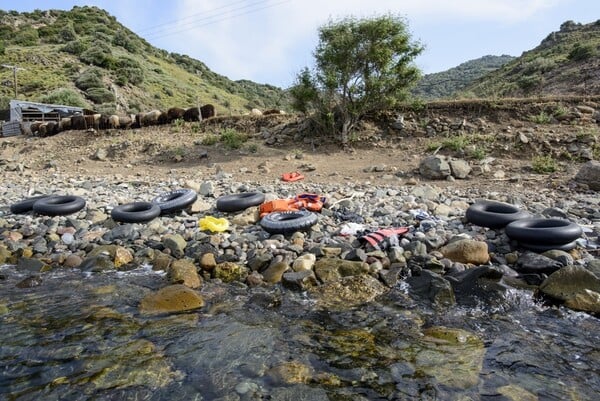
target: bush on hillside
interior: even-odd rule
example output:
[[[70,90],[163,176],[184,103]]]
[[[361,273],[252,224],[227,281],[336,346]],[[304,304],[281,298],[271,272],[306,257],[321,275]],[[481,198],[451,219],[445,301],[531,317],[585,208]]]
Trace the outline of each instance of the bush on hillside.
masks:
[[[540,85],[542,80],[541,76],[537,75],[526,75],[518,79],[517,84],[526,94],[530,93]]]
[[[0,39],[8,40],[12,38],[14,36],[14,32],[11,26],[0,24]]]
[[[5,47],[4,40],[0,40],[0,55],[4,55],[5,53]]]
[[[72,22],[67,22],[62,28],[59,33],[60,38],[63,43],[69,42],[75,40],[77,37]]]
[[[91,64],[108,69],[113,69],[116,63],[115,59],[112,55],[111,49],[106,45],[100,42],[94,42],[94,44],[88,49],[82,53],[81,53],[79,57],[82,62],[89,64]]]
[[[97,104],[105,103],[114,102],[115,100],[114,94],[110,91],[104,88],[100,87],[96,87],[88,89],[85,93],[87,97],[93,102]]]
[[[93,88],[103,87],[103,83],[102,81],[103,75],[100,69],[95,67],[91,67],[82,72],[78,78],[76,79],[75,84],[78,88],[84,91],[88,89]]]
[[[40,39],[43,43],[60,43],[61,41],[59,35],[60,30],[58,26],[54,24],[40,27],[37,31],[38,31],[38,35]]]
[[[75,55],[80,55],[84,52],[89,48],[89,45],[85,42],[81,40],[74,40],[65,44],[61,49],[62,51]]]
[[[137,53],[140,51],[140,47],[138,43],[134,39],[129,37],[124,31],[120,30],[120,31],[116,32],[113,38],[113,44],[117,46],[121,46],[129,52],[132,53]]]
[[[121,86],[125,86],[128,82],[134,85],[138,85],[142,83],[144,78],[143,75],[143,71],[139,62],[131,58],[127,57],[122,57],[117,60],[116,65],[115,71],[116,77],[116,83]]]
[[[140,85],[143,81],[143,70],[140,68],[121,68],[116,71],[117,76],[115,81],[118,85],[123,86],[129,83],[133,85]]]
[[[550,71],[556,67],[556,63],[552,60],[547,58],[541,57],[537,57],[532,60],[526,62],[523,68],[523,73],[526,75],[531,75],[537,73],[544,73]]]
[[[590,44],[583,44],[577,43],[568,54],[568,59],[572,61],[583,61],[591,58],[597,55],[597,49]]]
[[[113,103],[104,103],[106,104],[102,104],[94,106],[94,108],[95,112],[109,115],[116,114],[115,104]]]
[[[23,46],[36,46],[39,42],[39,37],[38,30],[31,27],[25,27],[16,33],[13,40],[13,43]]]
[[[63,88],[55,91],[47,95],[43,96],[39,99],[40,102],[45,103],[63,105],[78,107],[88,107],[87,103],[84,100],[78,93],[72,90]]]

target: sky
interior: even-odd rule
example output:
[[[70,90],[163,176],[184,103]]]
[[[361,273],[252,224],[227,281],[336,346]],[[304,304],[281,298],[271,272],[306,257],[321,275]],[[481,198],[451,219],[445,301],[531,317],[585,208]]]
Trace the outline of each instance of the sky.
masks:
[[[538,45],[549,33],[559,30],[561,24],[568,20],[580,23],[589,23],[600,19],[600,1],[596,0],[255,0],[92,0],[85,1],[69,0],[0,0],[0,10],[32,11],[38,9],[58,9],[69,10],[74,6],[92,5],[105,9],[121,23],[156,47],[172,52],[188,55],[203,62],[212,70],[233,80],[245,79],[286,88],[292,85],[297,74],[303,67],[312,67],[314,59],[313,53],[318,43],[318,28],[329,22],[349,16],[360,18],[376,16],[389,13],[403,17],[413,40],[425,45],[425,51],[414,61],[425,74],[447,70],[464,62],[487,55],[506,55],[518,56]]]

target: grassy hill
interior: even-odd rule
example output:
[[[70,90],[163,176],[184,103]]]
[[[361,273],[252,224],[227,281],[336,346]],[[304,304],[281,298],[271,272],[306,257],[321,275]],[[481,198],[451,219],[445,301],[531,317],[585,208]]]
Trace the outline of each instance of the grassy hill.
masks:
[[[414,95],[426,100],[450,98],[462,91],[474,81],[491,72],[496,70],[516,58],[508,55],[496,56],[488,55],[480,58],[468,61],[448,70],[437,73],[428,74],[423,77],[412,91]]]
[[[163,109],[174,106],[187,107],[210,103],[222,114],[238,114],[254,108],[286,108],[288,104],[286,93],[279,88],[245,80],[233,81],[212,71],[203,63],[188,56],[157,49],[118,22],[115,17],[96,7],[74,7],[71,11],[53,10],[24,13],[0,10],[0,56],[3,64],[16,65],[25,69],[17,72],[19,99],[87,107],[104,112],[137,112],[156,108]],[[8,100],[13,98],[13,74],[11,69],[0,68],[0,109],[7,107]]]
[[[474,96],[487,98],[494,97],[518,97],[560,95],[588,95],[600,93],[600,19],[594,23],[586,24],[581,24],[568,21],[562,24],[559,31],[550,33],[538,46],[506,64],[497,70],[490,73],[468,86],[463,92],[464,96],[469,97]]]

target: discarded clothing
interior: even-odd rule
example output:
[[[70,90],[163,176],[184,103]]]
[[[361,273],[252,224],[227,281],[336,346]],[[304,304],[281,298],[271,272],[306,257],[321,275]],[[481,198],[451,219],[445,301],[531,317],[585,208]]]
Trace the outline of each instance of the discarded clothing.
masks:
[[[397,228],[383,229],[368,233],[359,238],[362,242],[376,250],[384,250],[392,246],[399,246],[399,240],[398,236],[405,234],[409,231],[409,227],[401,227]]]

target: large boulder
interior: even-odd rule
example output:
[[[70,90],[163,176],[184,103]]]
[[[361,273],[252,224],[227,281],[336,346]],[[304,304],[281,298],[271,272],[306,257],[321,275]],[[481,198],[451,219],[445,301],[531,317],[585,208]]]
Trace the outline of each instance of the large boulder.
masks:
[[[586,185],[591,189],[596,191],[600,190],[600,161],[590,160],[581,167],[578,172],[574,178],[578,182]]]
[[[453,306],[456,302],[455,295],[452,287],[449,281],[448,281],[438,274],[428,270],[422,270],[419,275],[414,275],[408,278],[406,281],[409,285],[409,293],[414,297],[428,300],[434,304],[444,306]]]
[[[422,160],[419,165],[419,171],[422,176],[427,179],[444,179],[451,175],[451,170],[450,166],[446,160],[443,156],[434,155],[432,156],[428,156]]]
[[[469,239],[462,239],[450,243],[438,250],[447,258],[455,262],[479,265],[487,263],[490,260],[487,243]]]
[[[570,265],[562,268],[551,274],[540,286],[540,291],[548,296],[565,302],[565,305],[573,309],[582,310],[594,313],[600,313],[600,279],[594,274],[582,266],[578,266]]]

